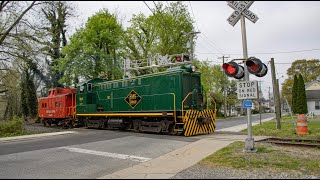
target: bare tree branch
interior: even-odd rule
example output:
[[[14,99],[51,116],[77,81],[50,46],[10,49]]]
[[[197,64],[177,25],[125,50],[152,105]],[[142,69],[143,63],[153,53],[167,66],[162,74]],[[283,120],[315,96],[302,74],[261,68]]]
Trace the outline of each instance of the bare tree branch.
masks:
[[[26,9],[24,10],[22,14],[18,17],[19,18],[15,20],[15,21],[7,30],[2,36],[0,39],[0,44],[1,46],[3,42],[12,29],[16,26],[23,17],[34,5],[36,1],[33,1],[31,5]]]
[[[9,90],[5,89],[7,90],[0,90],[0,93],[7,92]]]

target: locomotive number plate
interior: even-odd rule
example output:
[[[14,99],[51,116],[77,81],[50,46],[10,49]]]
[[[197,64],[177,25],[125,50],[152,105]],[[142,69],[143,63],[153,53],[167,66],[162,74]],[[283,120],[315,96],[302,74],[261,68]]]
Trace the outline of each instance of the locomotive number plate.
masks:
[[[126,102],[133,108],[141,101],[141,97],[133,90],[132,90],[125,99]]]

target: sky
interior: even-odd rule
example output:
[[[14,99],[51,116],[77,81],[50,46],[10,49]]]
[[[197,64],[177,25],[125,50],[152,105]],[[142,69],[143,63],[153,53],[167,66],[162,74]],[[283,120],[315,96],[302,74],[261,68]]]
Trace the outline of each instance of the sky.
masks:
[[[320,59],[320,12],[320,2],[314,1],[256,1],[251,6],[249,10],[258,16],[257,22],[253,23],[247,19],[245,21],[247,42],[248,56],[258,58],[268,66],[268,71],[267,75],[263,77],[249,76],[249,80],[254,80],[261,81],[261,86],[264,97],[268,99],[269,86],[272,95],[272,81],[270,61],[274,57],[276,73],[276,77],[279,81],[280,86],[287,77],[287,69],[291,67],[291,63],[300,59]],[[222,59],[218,57],[226,56],[230,57],[224,61],[243,58],[242,34],[240,21],[234,26],[230,25],[227,20],[234,10],[227,5],[227,1],[183,1],[184,4],[188,6],[189,12],[195,23],[195,31],[200,31],[196,41],[195,56],[201,59],[207,59],[214,64],[222,65]],[[151,15],[152,13],[145,3],[152,9],[155,7],[153,1],[112,1],[75,1],[72,3],[76,4],[79,16],[73,20],[71,24],[73,29],[71,33],[77,28],[84,25],[89,17],[93,15],[102,8],[106,8],[111,12],[118,12],[125,28],[130,25],[128,21],[132,18],[132,15],[142,13],[146,15]],[[166,6],[172,1],[161,1]]]

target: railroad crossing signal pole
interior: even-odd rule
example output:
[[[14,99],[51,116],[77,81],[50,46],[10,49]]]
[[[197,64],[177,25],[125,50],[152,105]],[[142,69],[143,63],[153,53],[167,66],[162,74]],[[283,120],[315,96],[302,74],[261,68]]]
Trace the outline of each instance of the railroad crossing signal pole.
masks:
[[[258,17],[248,9],[253,3],[255,1],[227,1],[229,6],[233,8],[235,11],[231,14],[227,20],[233,27],[236,24],[240,18],[241,20],[242,44],[243,44],[243,59],[247,60],[248,58],[247,43],[246,36],[245,19],[244,15],[245,16],[251,21],[255,23],[258,19]],[[252,136],[252,129],[251,112],[251,108],[247,108],[247,123],[248,135],[245,141],[245,147],[244,152],[255,152],[258,150],[254,148],[254,139]],[[245,81],[249,81],[249,74],[247,66],[245,62],[244,63],[244,67]]]

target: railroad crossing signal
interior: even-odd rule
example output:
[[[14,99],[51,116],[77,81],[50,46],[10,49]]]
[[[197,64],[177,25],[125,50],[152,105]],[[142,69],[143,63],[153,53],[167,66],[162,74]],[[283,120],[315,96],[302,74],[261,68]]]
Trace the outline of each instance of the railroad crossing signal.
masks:
[[[247,68],[250,73],[256,75],[258,77],[262,77],[266,75],[268,70],[267,66],[258,59],[253,57],[250,57],[252,58],[248,58],[250,59],[246,61]]]
[[[266,75],[268,71],[268,67],[258,59],[254,57],[250,57],[250,58],[244,61],[247,67],[249,73],[256,75],[258,77],[262,77]],[[235,62],[231,61],[231,62],[222,64],[222,67],[224,71],[227,76],[232,77],[237,79],[241,79],[245,76],[244,67],[240,65]]]
[[[248,8],[252,5],[254,1],[239,1],[241,2],[235,1],[227,1],[228,5],[235,10],[229,17],[227,20],[233,27],[241,18],[241,30],[242,34],[243,50],[243,58],[244,60],[248,60],[248,54],[247,45],[246,34],[245,21],[245,17],[247,18],[254,23],[258,20],[258,18],[255,14],[248,10]],[[251,109],[247,107],[247,113],[248,121],[247,126],[248,124],[248,136],[245,141],[245,147],[244,152],[255,152],[258,150],[254,148],[254,139],[252,136],[252,130],[251,113]],[[244,73],[245,81],[249,81],[249,74],[247,69],[247,64],[245,64]],[[262,72],[261,76],[265,76],[263,74]],[[254,72],[256,71],[251,71]]]
[[[183,56],[182,58],[180,54],[178,55],[176,55],[175,58],[176,62],[179,62],[190,61],[190,58],[188,54],[183,54]]]
[[[239,20],[241,16],[241,14],[245,16],[248,19],[254,23],[259,19],[254,13],[247,9],[253,4],[254,1],[227,1],[229,6],[235,10],[229,17],[227,20],[232,26],[236,26],[235,25]]]

